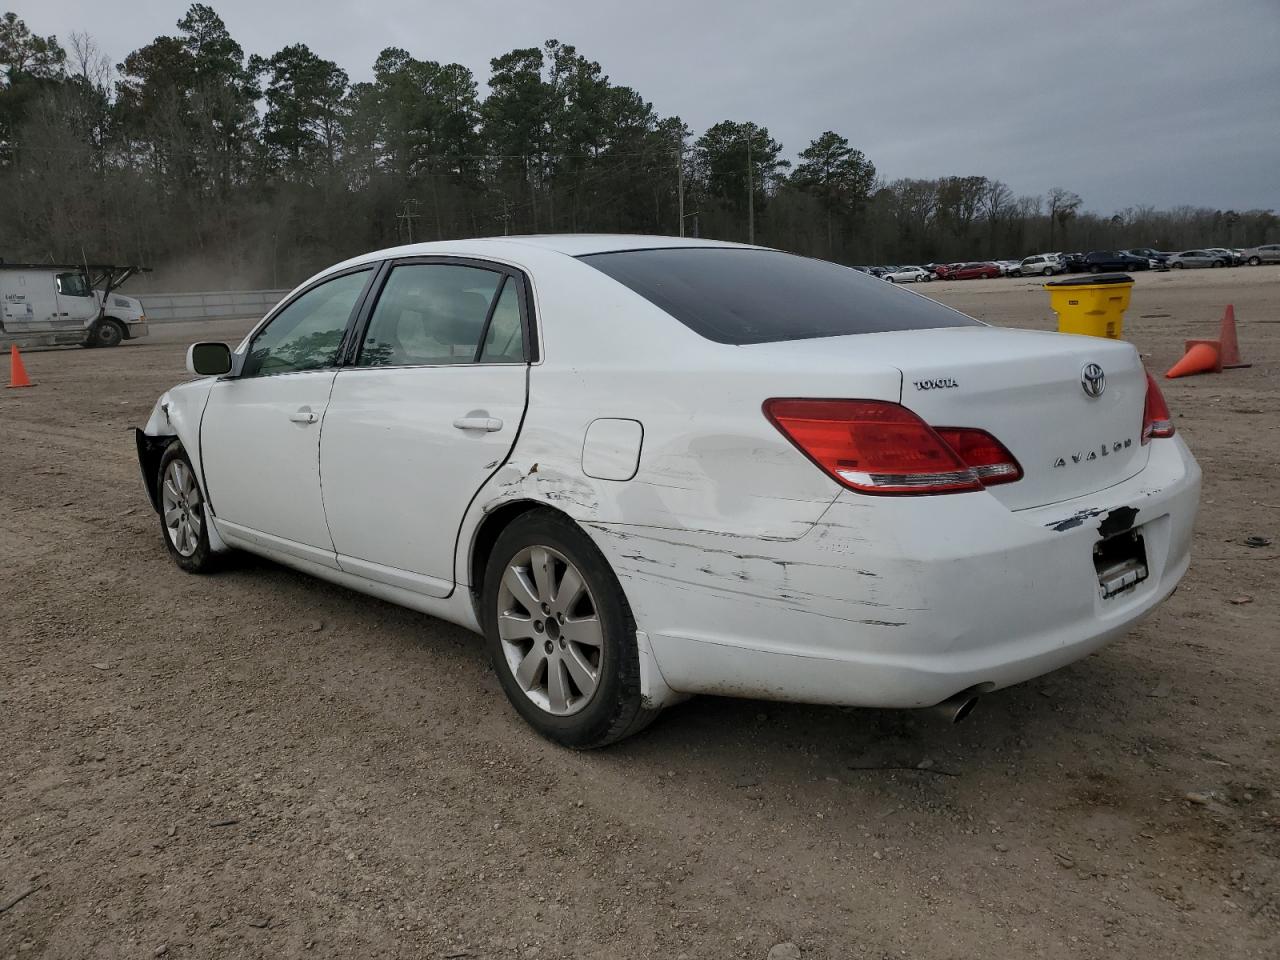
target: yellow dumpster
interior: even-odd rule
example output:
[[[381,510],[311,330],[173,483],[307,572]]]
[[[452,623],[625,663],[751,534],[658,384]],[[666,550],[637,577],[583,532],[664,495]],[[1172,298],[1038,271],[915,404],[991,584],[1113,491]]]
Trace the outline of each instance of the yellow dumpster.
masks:
[[[1043,285],[1050,295],[1052,308],[1058,316],[1058,331],[1062,333],[1087,335],[1121,340],[1123,331],[1123,316],[1128,306],[1134,281],[1130,276],[1123,274],[1104,274],[1102,275],[1080,276],[1048,282]]]

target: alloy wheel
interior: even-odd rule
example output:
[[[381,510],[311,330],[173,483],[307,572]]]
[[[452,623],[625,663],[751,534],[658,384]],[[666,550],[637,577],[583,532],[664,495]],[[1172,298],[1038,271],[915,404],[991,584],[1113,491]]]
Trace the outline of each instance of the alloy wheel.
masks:
[[[169,464],[162,479],[161,492],[161,504],[166,532],[175,551],[184,558],[193,556],[198,548],[204,521],[202,498],[190,467],[183,459],[174,459]]]
[[[517,552],[505,569],[498,594],[497,626],[504,656],[514,678],[524,695],[543,711],[558,716],[569,716],[586,708],[600,683],[604,640],[598,608],[579,569],[561,553],[548,547],[535,545]]]

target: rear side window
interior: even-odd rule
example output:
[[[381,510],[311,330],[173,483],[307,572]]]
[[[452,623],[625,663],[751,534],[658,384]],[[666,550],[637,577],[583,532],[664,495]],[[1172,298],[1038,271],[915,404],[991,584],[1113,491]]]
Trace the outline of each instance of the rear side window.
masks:
[[[977,325],[978,321],[926,298],[909,293],[853,268],[776,251],[712,247],[639,250],[587,255],[579,258],[647,299],[704,338],[720,343],[740,345],[869,333]]]
[[[377,302],[357,362],[357,366],[397,366],[472,363],[475,359],[492,303],[504,275],[476,267],[447,264],[406,264],[393,269]]]

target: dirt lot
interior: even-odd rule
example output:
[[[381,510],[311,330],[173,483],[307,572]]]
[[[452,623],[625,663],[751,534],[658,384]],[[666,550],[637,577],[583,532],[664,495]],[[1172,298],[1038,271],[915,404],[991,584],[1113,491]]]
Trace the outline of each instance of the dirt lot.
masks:
[[[1280,956],[1280,520],[1280,268],[1140,276],[1126,330],[1157,371],[1176,360],[1184,336],[1213,336],[1224,304],[1235,302],[1248,369],[1168,383],[1165,392],[1206,474],[1195,561],[1179,593],[1127,639],[1066,670],[986,698],[968,721],[952,728],[923,715],[700,698],[672,710],[644,735],[603,752],[575,755],[538,740],[510,711],[474,637],[449,625],[248,558],[213,578],[185,576],[169,562],[139,480],[128,426],[142,423],[159,392],[181,377],[184,344],[199,337],[234,338],[247,324],[165,325],[149,340],[110,351],[58,350],[27,355],[36,389],[0,392],[0,823],[0,957],[765,958],[772,945],[789,940],[808,958],[1103,957],[1236,958]],[[1046,295],[1033,280],[933,283],[922,291],[995,323],[1051,327]],[[1250,534],[1275,538],[1265,549],[1243,545]]]

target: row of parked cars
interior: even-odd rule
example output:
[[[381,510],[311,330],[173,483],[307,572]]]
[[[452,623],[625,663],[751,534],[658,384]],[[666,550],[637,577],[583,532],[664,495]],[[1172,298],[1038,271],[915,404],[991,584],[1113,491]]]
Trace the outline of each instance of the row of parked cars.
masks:
[[[1206,247],[1177,252],[1166,252],[1144,247],[1115,251],[1099,250],[1086,253],[1041,253],[1018,260],[1000,260],[896,266],[859,266],[854,268],[894,283],[905,283],[941,280],[985,279],[1006,276],[1051,276],[1062,273],[1131,271],[1229,267],[1246,264],[1255,266],[1267,263],[1280,263],[1280,244],[1267,244],[1245,249]]]

